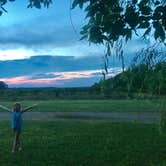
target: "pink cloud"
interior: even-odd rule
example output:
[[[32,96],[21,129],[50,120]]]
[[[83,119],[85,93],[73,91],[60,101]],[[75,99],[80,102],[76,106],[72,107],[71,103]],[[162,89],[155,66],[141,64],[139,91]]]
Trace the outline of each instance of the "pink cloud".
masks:
[[[27,76],[22,76],[10,78],[4,78],[0,79],[0,80],[5,82],[10,86],[14,87],[25,86],[25,87],[28,86],[28,87],[33,86],[37,87],[40,86],[56,86],[65,85],[65,82],[68,81],[76,79],[86,79],[90,78],[97,77],[101,78],[101,75],[99,73],[102,73],[101,72],[101,70],[88,70],[86,71],[65,72],[54,72],[48,73],[46,74],[51,74],[56,76],[52,78],[35,78],[37,79],[31,78],[33,77],[29,75]],[[109,77],[113,76],[120,72],[120,71],[118,68],[115,73],[112,73],[108,74]],[[98,74],[98,75],[93,75],[96,73],[98,73]],[[58,74],[58,78],[57,76]],[[111,72],[111,69],[110,70]]]

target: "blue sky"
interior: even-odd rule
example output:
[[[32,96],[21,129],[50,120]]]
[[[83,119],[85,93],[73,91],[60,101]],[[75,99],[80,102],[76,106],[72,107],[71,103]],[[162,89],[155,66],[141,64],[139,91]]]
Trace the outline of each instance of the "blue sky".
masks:
[[[40,10],[36,9],[28,9],[27,6],[26,0],[18,0],[14,3],[10,2],[5,8],[9,11],[0,17],[0,32],[1,36],[0,41],[0,67],[1,71],[0,76],[0,80],[7,82],[10,87],[36,87],[53,86],[57,87],[90,86],[101,79],[102,75],[101,74],[103,63],[102,58],[104,51],[104,47],[97,45],[90,44],[86,41],[79,41],[79,32],[81,28],[86,22],[84,19],[85,15],[79,8],[71,11],[73,23],[77,32],[77,36],[75,33],[70,22],[70,0],[56,0],[53,5],[51,5],[49,9],[44,9]],[[135,39],[125,46],[126,61],[126,65],[128,65],[134,54],[136,52],[146,44],[141,41]],[[120,72],[120,62],[113,57],[112,60],[108,77],[112,76]]]

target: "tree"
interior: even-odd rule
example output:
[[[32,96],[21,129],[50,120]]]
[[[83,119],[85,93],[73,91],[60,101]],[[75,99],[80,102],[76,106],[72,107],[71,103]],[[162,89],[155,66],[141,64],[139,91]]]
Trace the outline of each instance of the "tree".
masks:
[[[1,81],[0,82],[0,90],[5,89],[9,88],[8,87],[8,86],[5,82]]]
[[[121,37],[125,37],[126,41],[132,38],[134,32],[137,36],[137,30],[142,29],[146,31],[143,35],[145,38],[151,31],[153,27],[154,29],[153,35],[156,40],[158,39],[164,42],[165,40],[166,16],[166,0],[74,0],[73,5],[74,9],[78,4],[82,9],[84,4],[86,4],[86,8],[84,10],[87,14],[86,16],[89,20],[88,24],[84,26],[82,32],[83,38],[88,38],[89,42],[99,43],[103,43],[104,41],[113,43],[113,42],[118,40]]]
[[[143,94],[156,95],[166,95],[166,62],[158,62],[158,63],[150,67],[146,64],[140,64],[136,66],[131,66],[126,70],[124,72],[117,75],[116,76],[100,82],[93,85],[93,89],[97,91],[98,92],[100,92],[99,89],[104,87],[105,93],[113,94],[116,92],[117,94],[123,92],[127,94],[128,96],[132,96],[133,93]]]
[[[154,37],[155,41],[157,41],[161,43],[165,43],[166,27],[166,0],[74,0],[73,5],[74,9],[77,5],[86,12],[86,18],[88,19],[88,23],[83,27],[81,32],[82,36],[81,40],[82,39],[86,39],[90,42],[97,44],[104,44],[107,50],[105,56],[107,62],[107,58],[111,55],[111,51],[115,48],[117,49],[118,56],[122,62],[122,66],[124,69],[124,58],[122,44],[133,38],[134,34],[139,36],[137,32],[140,30],[143,31],[142,37],[145,39],[149,37],[149,36]],[[119,45],[117,48],[117,43],[121,43]],[[105,68],[107,68],[107,64],[106,62]]]

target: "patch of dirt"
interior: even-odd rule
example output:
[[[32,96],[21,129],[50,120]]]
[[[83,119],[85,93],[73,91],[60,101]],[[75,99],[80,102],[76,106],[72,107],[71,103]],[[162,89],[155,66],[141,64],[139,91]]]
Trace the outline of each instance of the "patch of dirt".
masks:
[[[108,120],[116,122],[138,122],[151,123],[158,122],[160,119],[160,114],[158,113],[143,113],[145,112],[138,113],[124,112],[126,113],[120,112],[111,112],[107,113],[99,112],[26,112],[25,114],[24,112],[23,119],[26,120],[45,120],[64,119],[70,119],[77,120],[81,119],[90,120]],[[10,120],[11,118],[11,114],[9,113],[4,112],[0,112],[0,120]]]

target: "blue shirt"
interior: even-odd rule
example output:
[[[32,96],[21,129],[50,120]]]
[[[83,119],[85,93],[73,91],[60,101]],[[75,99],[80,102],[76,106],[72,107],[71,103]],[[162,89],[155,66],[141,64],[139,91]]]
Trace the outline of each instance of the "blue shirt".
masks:
[[[21,129],[22,125],[22,112],[12,112],[12,128],[14,128]]]

